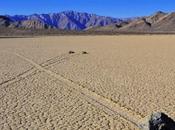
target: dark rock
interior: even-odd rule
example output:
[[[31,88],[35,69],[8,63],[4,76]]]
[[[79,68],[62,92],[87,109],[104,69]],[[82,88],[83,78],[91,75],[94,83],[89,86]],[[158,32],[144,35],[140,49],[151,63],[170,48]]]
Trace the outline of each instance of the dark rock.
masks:
[[[147,122],[141,125],[141,130],[175,130],[175,124],[174,120],[167,116],[166,114],[158,112],[159,113],[156,113],[152,114]]]
[[[149,124],[150,130],[175,130],[175,122],[165,114],[163,113],[155,113],[154,115],[153,113],[149,122]]]
[[[84,51],[83,50],[82,54],[88,54],[88,52]]]
[[[69,51],[69,54],[74,54],[76,52],[72,51]]]

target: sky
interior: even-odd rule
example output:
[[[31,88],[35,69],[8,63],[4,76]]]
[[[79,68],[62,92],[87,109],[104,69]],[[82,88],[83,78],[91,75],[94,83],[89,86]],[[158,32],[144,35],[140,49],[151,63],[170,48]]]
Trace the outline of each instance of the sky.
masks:
[[[0,3],[0,15],[9,14],[9,15],[22,14],[27,15],[35,13],[55,13],[70,10],[82,12],[92,13],[100,15],[107,16],[122,18],[128,17],[143,16],[149,15],[154,13],[157,11],[161,11],[170,12],[175,11],[175,0],[1,0]]]

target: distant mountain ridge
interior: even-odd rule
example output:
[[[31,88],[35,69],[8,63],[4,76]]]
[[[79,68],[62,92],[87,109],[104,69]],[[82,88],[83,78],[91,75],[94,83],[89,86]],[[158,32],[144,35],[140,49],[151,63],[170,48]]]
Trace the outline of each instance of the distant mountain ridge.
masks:
[[[137,18],[130,21],[121,22],[120,24],[116,23],[102,27],[96,27],[90,30],[93,31],[98,31],[107,32],[107,31],[120,32],[118,33],[125,32],[130,33],[134,32],[149,33],[158,33],[156,32],[163,33],[170,33],[174,32],[175,34],[175,12],[167,13],[160,11],[158,11],[152,15],[144,17]]]
[[[27,30],[49,30],[50,34],[53,30],[57,30],[61,31],[63,30],[74,31],[83,31],[81,30],[88,32],[98,32],[107,34],[109,31],[109,34],[120,33],[175,33],[175,12],[167,13],[160,11],[157,12],[149,16],[140,17],[132,18],[128,18],[122,19],[103,16],[99,16],[94,14],[83,13],[72,11],[66,11],[64,12],[56,13],[44,14],[22,15],[18,15],[10,16],[8,15],[4,16],[0,16],[0,28],[4,29],[0,31],[3,33],[3,30],[8,30],[4,28],[6,28],[16,30],[20,29]]]
[[[120,19],[110,17],[100,16],[93,14],[83,13],[72,11],[65,11],[63,12],[58,13],[42,14],[24,15],[17,15],[11,16],[7,15],[7,17],[14,21],[18,23],[18,27],[38,29],[54,28],[55,29],[74,30],[83,30],[91,27],[104,26],[109,25],[113,23],[118,23],[123,21]]]
[[[5,16],[0,16],[0,26],[3,27],[7,27],[12,25],[14,21],[13,21],[9,18]]]

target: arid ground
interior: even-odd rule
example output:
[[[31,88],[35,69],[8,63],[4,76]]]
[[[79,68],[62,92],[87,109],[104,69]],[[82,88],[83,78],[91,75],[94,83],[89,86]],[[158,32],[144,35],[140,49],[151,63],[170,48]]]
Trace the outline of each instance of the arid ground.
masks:
[[[21,38],[12,38],[0,39],[0,130],[90,130],[139,130],[139,125],[142,120],[153,112],[159,111],[164,112],[175,119],[175,36],[171,35],[152,35],[136,36],[132,36],[72,36]],[[88,54],[83,54],[84,50]]]

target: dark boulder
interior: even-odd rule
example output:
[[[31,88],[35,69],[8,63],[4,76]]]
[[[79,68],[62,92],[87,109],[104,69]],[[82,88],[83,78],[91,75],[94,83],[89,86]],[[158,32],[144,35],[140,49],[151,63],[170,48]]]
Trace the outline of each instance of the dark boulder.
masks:
[[[88,52],[84,51],[82,51],[82,54],[88,54]]]
[[[72,51],[69,51],[69,54],[74,54],[76,52]]]
[[[166,114],[158,112],[159,113],[155,113],[150,116],[148,121],[141,125],[141,130],[175,130],[175,124],[174,120],[167,116]]]

